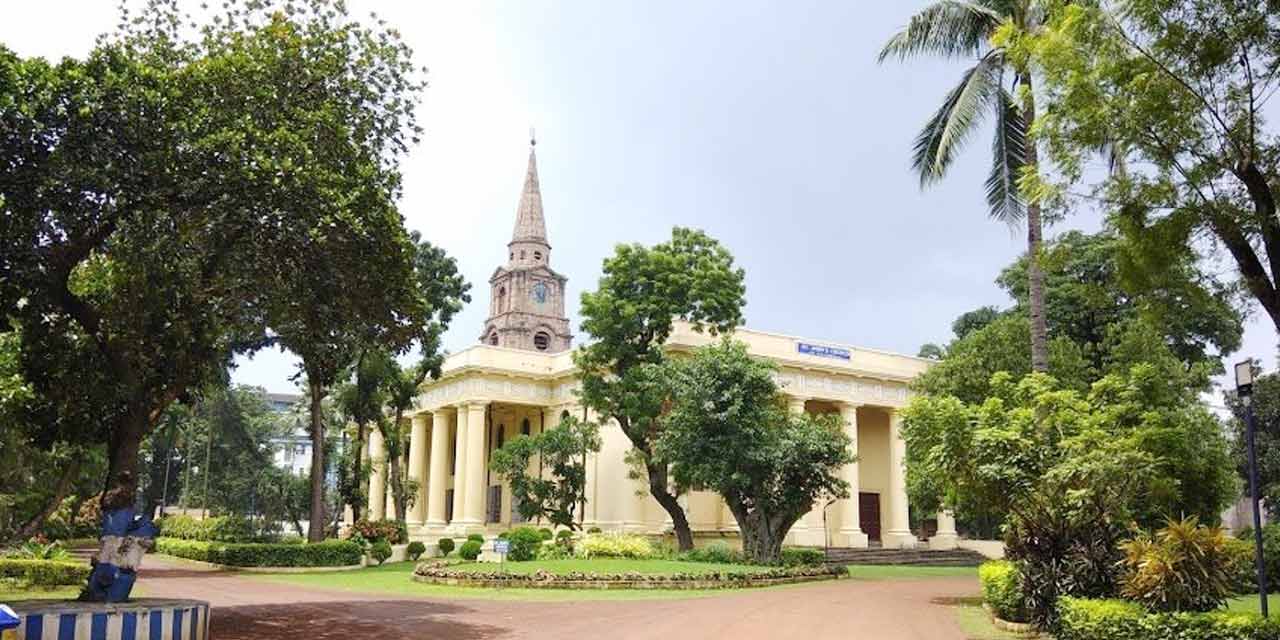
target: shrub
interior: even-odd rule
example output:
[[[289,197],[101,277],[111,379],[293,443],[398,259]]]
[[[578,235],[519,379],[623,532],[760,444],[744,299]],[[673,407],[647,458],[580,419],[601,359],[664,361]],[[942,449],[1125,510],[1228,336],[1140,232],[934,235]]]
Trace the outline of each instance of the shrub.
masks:
[[[597,534],[602,533],[602,529],[598,526],[594,526],[587,529],[585,533],[592,534]]]
[[[1208,612],[1148,613],[1138,603],[1116,600],[1095,600],[1064,597],[1058,603],[1058,622],[1055,634],[1057,640],[1272,640],[1280,636],[1280,620],[1263,618],[1257,614],[1220,611]]]
[[[413,541],[407,546],[406,551],[409,559],[416,562],[426,551],[426,547],[424,543],[420,541]]]
[[[506,531],[502,532],[497,535],[497,539],[504,540],[508,539],[509,535],[509,531]]]
[[[358,541],[362,540],[366,543],[372,544],[380,540],[386,541],[390,544],[401,544],[407,541],[407,525],[401,521],[380,520],[374,521],[363,519],[354,522],[345,536],[349,539]]]
[[[437,543],[438,548],[442,557],[447,557],[455,548],[455,543],[453,539],[449,538],[441,538]]]
[[[625,534],[589,534],[575,545],[575,553],[579,556],[585,558],[616,558],[649,559],[655,557],[655,550],[651,542],[644,536]]]
[[[1254,542],[1240,539],[1228,538],[1225,542],[1225,550],[1230,559],[1230,579],[1233,592],[1239,594],[1257,592],[1255,550]]]
[[[87,563],[55,560],[44,560],[24,558],[0,558],[0,578],[13,579],[26,586],[47,587],[82,584],[86,583],[91,569]]]
[[[467,536],[467,540],[476,542],[482,545],[485,541],[483,534],[474,533]]]
[[[733,549],[723,542],[716,542],[704,547],[694,548],[679,555],[679,559],[692,562],[721,563],[730,564],[744,562],[743,553]]]
[[[1121,545],[1125,555],[1121,595],[1127,599],[1141,603],[1151,611],[1210,611],[1223,605],[1232,593],[1232,558],[1227,552],[1225,538],[1220,529],[1200,526],[1195,516],[1178,521],[1171,520],[1153,537],[1142,535]]]
[[[350,540],[332,540],[318,543],[298,544],[266,543],[227,543],[183,540],[164,537],[157,539],[156,551],[187,559],[230,566],[253,567],[320,567],[359,565],[364,554],[362,546]]]
[[[571,546],[560,544],[554,545],[544,546],[538,553],[538,559],[545,560],[563,560],[572,559],[574,556]]]
[[[267,539],[257,533],[251,521],[241,516],[231,515],[198,519],[182,514],[161,517],[156,523],[164,537],[200,541],[213,541],[233,543],[263,542]]]
[[[824,564],[826,560],[826,555],[822,550],[813,548],[797,547],[786,547],[781,550],[781,564],[784,566],[816,566]]]
[[[991,561],[980,565],[979,572],[983,600],[995,616],[1006,621],[1023,622],[1027,620],[1026,611],[1023,603],[1021,577],[1016,565],[1008,561]]]
[[[459,550],[459,555],[464,559],[470,561],[475,561],[481,553],[482,543],[469,538],[461,547]]]
[[[555,539],[555,533],[549,528],[543,528],[537,529],[543,541],[549,541]]]
[[[1280,589],[1280,524],[1271,524],[1263,526],[1263,552],[1264,562],[1269,583],[1268,591],[1274,592]],[[1246,527],[1236,535],[1240,540],[1247,541],[1250,545],[1254,545],[1253,528]],[[1249,579],[1250,590],[1256,590],[1256,576],[1251,572]]]
[[[544,538],[540,531],[531,527],[518,527],[508,532],[509,549],[507,559],[514,561],[530,561],[537,558]]]
[[[555,538],[556,544],[562,545],[571,546],[573,538],[574,537],[572,531],[566,530],[562,530],[555,534]]]
[[[393,551],[391,546],[386,540],[379,540],[371,545],[369,552],[370,557],[372,558],[380,565],[392,556]]]
[[[60,542],[43,542],[34,538],[19,546],[0,555],[7,557],[34,560],[69,561],[73,558]]]

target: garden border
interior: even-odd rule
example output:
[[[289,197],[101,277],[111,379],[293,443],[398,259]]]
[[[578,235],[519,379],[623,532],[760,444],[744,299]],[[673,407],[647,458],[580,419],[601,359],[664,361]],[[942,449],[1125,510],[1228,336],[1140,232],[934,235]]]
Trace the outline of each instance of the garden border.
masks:
[[[984,602],[982,607],[990,617],[992,622],[993,626],[1000,630],[1030,637],[1035,637],[1040,635],[1033,625],[1029,623],[1014,622],[1002,619],[996,614],[990,605]]]
[[[188,563],[219,571],[264,574],[298,574],[349,571],[361,569],[371,565],[365,563],[349,565],[301,567],[242,566],[228,565],[190,559],[174,555],[155,552],[155,556],[162,556],[166,559],[179,561],[183,563]]]
[[[446,586],[485,588],[512,588],[590,590],[634,589],[639,590],[708,590],[757,588],[790,584],[848,579],[849,575],[842,566],[839,571],[826,569],[807,572],[796,572],[792,575],[745,574],[741,573],[675,574],[607,574],[585,573],[553,574],[543,571],[528,574],[452,571],[445,569],[429,569],[425,575],[415,570],[412,578],[414,582]]]

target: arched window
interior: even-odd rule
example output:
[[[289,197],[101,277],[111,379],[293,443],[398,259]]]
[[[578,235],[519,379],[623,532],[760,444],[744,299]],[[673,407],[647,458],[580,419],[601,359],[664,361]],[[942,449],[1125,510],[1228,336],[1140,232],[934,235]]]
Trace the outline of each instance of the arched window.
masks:
[[[534,337],[534,345],[537,350],[541,351],[545,351],[549,348],[550,338],[548,334],[544,332],[537,332]]]
[[[524,435],[530,435],[531,431],[530,421],[526,418],[522,420],[521,429],[521,433]]]
[[[534,260],[537,261],[541,261],[542,257],[542,255],[540,251],[535,251],[534,254]]]
[[[500,313],[506,310],[506,292],[505,287],[499,287],[497,294],[498,301],[497,302],[497,311]]]
[[[520,252],[520,259],[523,260],[526,258],[526,251],[522,249]]]
[[[489,335],[487,340],[489,345],[494,346],[499,346],[499,339],[498,335],[496,331],[492,331]]]

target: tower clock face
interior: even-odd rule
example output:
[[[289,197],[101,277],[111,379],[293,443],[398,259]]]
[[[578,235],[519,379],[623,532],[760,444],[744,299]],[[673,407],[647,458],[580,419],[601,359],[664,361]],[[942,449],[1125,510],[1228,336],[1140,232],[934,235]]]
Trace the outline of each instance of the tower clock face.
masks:
[[[545,304],[547,299],[548,291],[547,285],[543,282],[536,282],[532,289],[532,297],[535,302],[539,304]]]

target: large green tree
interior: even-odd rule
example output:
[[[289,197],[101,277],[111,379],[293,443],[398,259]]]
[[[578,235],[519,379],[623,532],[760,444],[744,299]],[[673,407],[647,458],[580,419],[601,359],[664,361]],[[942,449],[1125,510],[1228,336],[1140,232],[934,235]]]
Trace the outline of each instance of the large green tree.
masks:
[[[879,54],[879,61],[929,55],[950,59],[977,60],[946,95],[942,104],[916,137],[913,164],[923,187],[941,179],[952,165],[955,155],[987,117],[994,119],[993,160],[986,186],[990,217],[1010,225],[1027,224],[1027,242],[1031,369],[1045,372],[1051,367],[1045,307],[1045,283],[1039,260],[1044,224],[1040,200],[1022,184],[1038,173],[1038,151],[1028,133],[1034,126],[1037,113],[1033,71],[1026,58],[1012,55],[1005,44],[1039,32],[1049,4],[1038,0],[938,0],[913,16],[906,27],[891,37]]]
[[[1128,278],[1125,266],[1133,255],[1128,242],[1111,230],[1088,235],[1074,230],[1060,236],[1046,246],[1042,254],[1048,292],[1047,318],[1054,335],[1049,344],[1051,368],[1061,384],[1082,390],[1106,374],[1154,358],[1174,357],[1196,375],[1186,379],[1199,390],[1207,390],[1211,374],[1221,373],[1221,356],[1239,347],[1242,331],[1242,320],[1236,288],[1221,282],[1191,255],[1173,256],[1162,274],[1148,278]],[[1014,299],[1014,307],[998,312],[987,306],[960,316],[953,325],[956,337],[948,346],[931,351],[940,362],[914,382],[918,392],[953,395],[968,402],[982,402],[989,392],[991,376],[1003,370],[1019,377],[1033,370],[1024,346],[1029,330],[1027,316],[1026,257],[1020,257],[1002,271],[996,282]]]
[[[820,498],[841,499],[849,497],[848,484],[838,476],[842,467],[853,462],[848,435],[844,433],[838,414],[816,415],[790,412],[775,380],[777,366],[749,355],[744,344],[725,338],[719,343],[698,349],[691,357],[674,359],[661,368],[669,389],[670,409],[664,419],[656,450],[660,458],[670,463],[675,483],[692,490],[713,490],[722,496],[738,524],[746,556],[764,565],[780,562],[782,544],[789,530]]]
[[[1043,32],[1020,43],[1024,53],[1040,68],[1048,108],[1038,130],[1061,173],[1053,191],[1065,198],[1082,197],[1101,203],[1113,223],[1135,249],[1135,272],[1158,276],[1182,256],[1196,254],[1209,244],[1224,248],[1239,272],[1239,281],[1280,330],[1280,225],[1275,196],[1280,140],[1266,115],[1271,111],[1268,101],[1280,76],[1280,16],[1274,3],[1243,0],[1132,0],[1124,2],[1081,3],[1056,12]],[[1089,169],[1098,149],[1109,148],[1117,170],[1102,175]],[[1080,182],[1095,184],[1092,191],[1072,188]]]
[[[670,241],[653,246],[619,245],[603,265],[603,274],[595,291],[584,292],[581,299],[582,328],[593,340],[573,354],[581,375],[583,404],[604,418],[615,420],[632,445],[635,459],[645,470],[650,494],[670,516],[680,549],[692,548],[692,535],[686,515],[677,500],[678,492],[670,481],[668,464],[653,452],[660,428],[665,393],[655,367],[665,361],[664,345],[677,319],[690,322],[696,330],[720,334],[741,324],[745,292],[742,269],[735,267],[730,252],[702,231],[675,227]]]
[[[0,51],[0,155],[10,160],[0,167],[0,311],[22,331],[22,374],[51,407],[42,429],[55,434],[67,424],[90,425],[90,438],[109,444],[108,508],[134,500],[140,444],[171,404],[219,377],[235,354],[254,350],[277,337],[300,346],[296,328],[317,317],[335,332],[369,334],[368,326],[401,325],[404,315],[393,304],[410,272],[411,248],[393,205],[400,186],[395,160],[416,134],[411,112],[421,87],[404,46],[389,28],[369,29],[349,19],[340,4],[316,0],[303,3],[226,3],[224,14],[188,33],[188,20],[169,2],[153,1],[137,20],[126,16],[119,32],[102,40],[83,61],[66,59],[57,65]],[[317,369],[316,385],[328,382]]]

